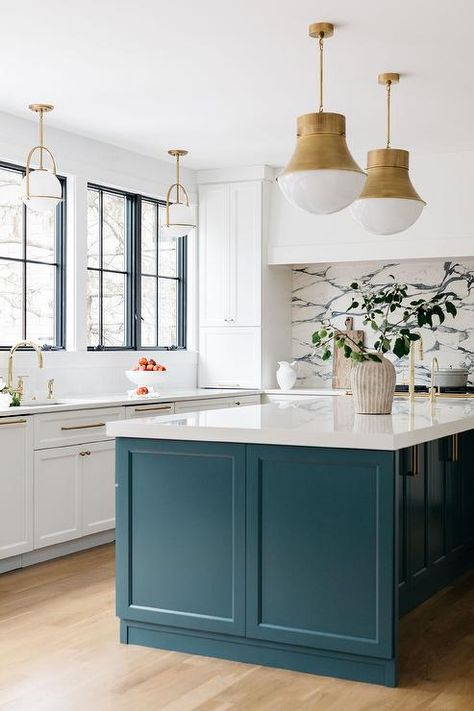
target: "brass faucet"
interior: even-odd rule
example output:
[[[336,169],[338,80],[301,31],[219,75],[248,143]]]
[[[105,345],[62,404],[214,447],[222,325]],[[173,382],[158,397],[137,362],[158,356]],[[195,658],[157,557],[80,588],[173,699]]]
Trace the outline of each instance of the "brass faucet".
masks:
[[[423,344],[423,340],[420,334],[420,340],[411,342],[409,357],[409,397],[410,401],[413,401],[415,397],[415,347],[418,343],[419,352],[419,356],[420,360],[424,360]]]
[[[15,352],[22,347],[31,347],[36,351],[37,355],[39,368],[43,368],[43,356],[40,345],[30,340],[21,340],[14,345],[10,350],[8,358],[7,385],[8,390],[13,394],[14,393],[18,394],[21,400],[23,393],[23,385],[22,378],[19,378],[16,390],[13,386],[13,357]]]
[[[436,399],[436,387],[434,384],[434,376],[435,372],[439,371],[439,363],[437,358],[433,356],[431,363],[431,379],[429,393],[430,403],[434,403]],[[438,384],[438,396],[440,393],[440,387]]]

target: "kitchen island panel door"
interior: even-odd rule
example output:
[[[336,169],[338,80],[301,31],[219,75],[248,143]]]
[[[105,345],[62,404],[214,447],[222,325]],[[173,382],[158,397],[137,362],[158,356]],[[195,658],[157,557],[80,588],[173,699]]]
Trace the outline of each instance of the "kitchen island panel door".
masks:
[[[197,630],[243,634],[245,626],[244,609],[245,478],[243,445],[136,440],[121,440],[118,444],[117,532],[118,614],[124,619]]]
[[[392,658],[394,652],[395,576],[395,485],[393,453],[287,447],[248,446],[247,510],[247,637],[376,657]]]

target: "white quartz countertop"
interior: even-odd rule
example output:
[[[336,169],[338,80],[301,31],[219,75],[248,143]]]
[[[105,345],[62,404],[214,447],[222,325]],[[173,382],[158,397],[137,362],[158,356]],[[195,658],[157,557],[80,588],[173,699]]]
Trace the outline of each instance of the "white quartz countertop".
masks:
[[[233,397],[260,394],[260,390],[225,389],[203,388],[190,388],[163,390],[155,396],[139,397],[127,397],[126,393],[103,395],[92,395],[79,398],[60,398],[53,404],[29,405],[0,409],[0,417],[33,414],[62,411],[80,410],[92,408],[111,407],[134,405],[151,405],[155,403]]]
[[[474,428],[474,399],[444,399],[431,406],[429,399],[418,399],[412,404],[407,400],[395,400],[392,415],[355,415],[352,396],[321,396],[265,404],[157,417],[132,419],[107,423],[107,435],[119,437],[247,443],[384,450],[396,450]]]

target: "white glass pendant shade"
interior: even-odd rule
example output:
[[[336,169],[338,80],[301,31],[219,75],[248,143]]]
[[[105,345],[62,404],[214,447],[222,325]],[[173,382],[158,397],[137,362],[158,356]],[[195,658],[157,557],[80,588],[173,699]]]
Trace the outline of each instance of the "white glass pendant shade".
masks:
[[[419,196],[411,182],[409,175],[409,154],[407,150],[386,148],[369,151],[368,156],[368,176],[363,190],[359,199],[355,201],[351,207],[351,213],[355,220],[365,228],[368,232],[379,235],[387,235],[399,233],[407,229],[416,222],[423,210],[425,203]]]
[[[354,201],[350,208],[352,216],[368,232],[378,235],[389,235],[403,232],[415,223],[422,213],[425,203],[419,200],[400,198],[367,198]]]
[[[166,214],[166,210],[163,211],[163,217],[161,227],[163,236],[173,238],[185,236],[196,226],[194,210],[191,206],[181,203],[173,203],[169,205],[169,218],[167,224]]]
[[[342,210],[353,202],[360,194],[363,188],[366,176],[350,154],[345,138],[345,117],[339,114],[321,112],[316,114],[307,114],[299,117],[297,124],[297,145],[288,165],[278,179],[279,186],[290,203],[305,211],[318,214],[329,214]]]
[[[21,197],[26,206],[33,211],[42,212],[53,211],[62,198],[62,190],[60,182],[54,173],[45,169],[37,169],[29,172],[29,190],[27,184],[27,176],[24,177],[21,183]]]
[[[317,214],[328,214],[338,212],[351,204],[361,193],[365,180],[365,174],[360,172],[344,170],[310,170],[284,174],[277,180],[284,195],[292,205],[305,211]]]

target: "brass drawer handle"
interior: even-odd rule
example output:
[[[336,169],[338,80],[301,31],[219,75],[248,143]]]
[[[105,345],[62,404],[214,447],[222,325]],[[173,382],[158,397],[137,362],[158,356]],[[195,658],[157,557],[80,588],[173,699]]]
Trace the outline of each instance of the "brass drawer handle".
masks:
[[[140,408],[138,407],[134,409],[134,412],[146,412],[159,411],[170,410],[173,408],[172,407],[168,405],[169,406],[153,407],[142,407]]]
[[[0,425],[11,425],[20,424],[24,424],[28,421],[26,419],[8,420],[6,420],[4,421],[0,419]]]
[[[85,451],[81,451],[80,454],[79,452],[80,456],[84,456],[88,455],[87,456],[91,455],[91,451],[87,450]]]
[[[95,423],[93,424],[78,425],[66,426],[62,426],[61,429],[63,431],[79,430],[104,427],[106,423]]]

